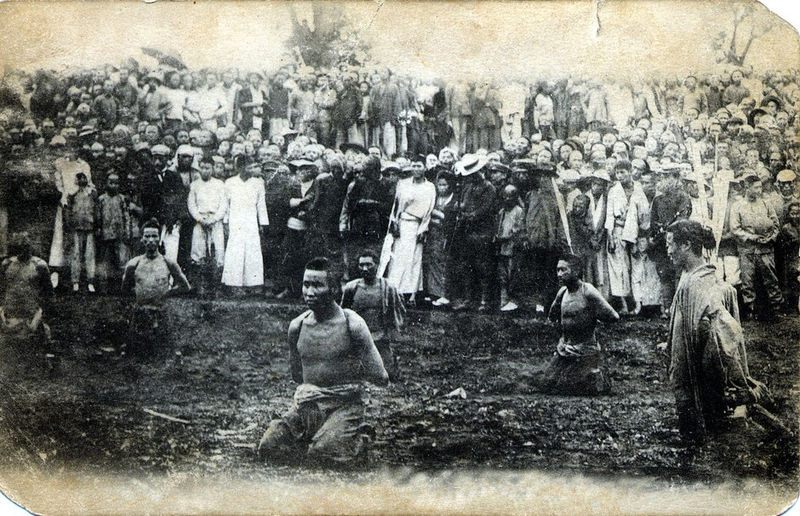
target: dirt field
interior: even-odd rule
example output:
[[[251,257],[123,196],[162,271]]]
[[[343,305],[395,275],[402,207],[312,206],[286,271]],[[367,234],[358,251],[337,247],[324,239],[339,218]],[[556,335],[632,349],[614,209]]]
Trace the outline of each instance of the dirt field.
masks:
[[[740,481],[753,478],[781,489],[797,484],[797,443],[780,443],[756,428],[740,426],[691,458],[680,444],[671,394],[666,385],[666,359],[655,347],[667,338],[664,321],[629,320],[601,328],[599,335],[606,347],[613,381],[613,395],[590,398],[549,396],[527,392],[517,378],[553,353],[556,330],[541,321],[497,315],[474,315],[413,311],[397,348],[404,379],[386,389],[371,387],[370,411],[378,429],[371,450],[371,471],[401,468],[428,470],[480,468],[574,472],[602,476],[654,477],[669,483]],[[287,408],[294,387],[289,378],[285,334],[289,320],[303,309],[299,305],[273,304],[255,300],[202,302],[190,299],[172,299],[169,306],[174,339],[157,352],[138,356],[118,353],[125,336],[125,302],[119,298],[64,295],[55,304],[60,317],[52,323],[55,337],[64,350],[59,374],[49,378],[32,352],[3,342],[0,376],[0,468],[42,471],[80,470],[134,474],[191,473],[244,475],[248,477],[295,474],[298,470],[266,466],[255,461],[254,447],[269,419]],[[770,386],[776,401],[774,412],[797,433],[799,320],[793,319],[774,324],[747,323],[751,372]],[[444,396],[461,386],[467,398]],[[310,479],[325,472],[299,470]],[[172,421],[146,411],[167,415],[185,422]]]

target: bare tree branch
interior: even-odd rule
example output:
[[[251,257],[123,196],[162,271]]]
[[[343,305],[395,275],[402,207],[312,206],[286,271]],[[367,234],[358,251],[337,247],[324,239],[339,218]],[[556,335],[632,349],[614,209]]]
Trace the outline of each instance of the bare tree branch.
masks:
[[[738,66],[742,65],[750,49],[753,42],[767,33],[774,27],[774,23],[764,24],[757,26],[755,19],[753,5],[738,6],[734,11],[733,28],[728,48],[724,53],[725,60],[730,63]],[[749,22],[749,35],[745,44],[741,52],[737,52],[737,40],[746,22]]]
[[[759,30],[754,29],[753,34],[754,38],[758,38],[763,36],[774,28],[775,24],[771,23],[767,25],[763,25]]]

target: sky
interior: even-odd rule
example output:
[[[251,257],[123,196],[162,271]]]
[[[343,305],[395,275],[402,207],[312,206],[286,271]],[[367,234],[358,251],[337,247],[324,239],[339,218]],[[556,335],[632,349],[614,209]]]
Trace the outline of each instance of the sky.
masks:
[[[360,35],[371,45],[374,59],[402,73],[463,79],[521,78],[568,73],[636,78],[644,78],[652,74],[685,74],[687,69],[699,73],[714,68],[713,35],[732,27],[731,2],[652,0],[605,0],[597,12],[593,0],[564,0],[505,2],[420,2],[388,0],[381,5],[371,0],[339,3]],[[122,1],[118,2],[0,3],[0,65],[4,68],[57,68],[118,63],[128,56],[141,57],[139,46],[155,46],[177,49],[190,67],[233,66],[247,69],[270,70],[278,67],[290,29],[290,7],[288,2],[221,1],[157,2]],[[776,17],[777,27],[753,44],[747,62],[759,69],[800,68],[800,46],[795,29]],[[295,2],[301,18],[310,12],[310,3]],[[760,5],[756,7],[759,21],[773,15]]]

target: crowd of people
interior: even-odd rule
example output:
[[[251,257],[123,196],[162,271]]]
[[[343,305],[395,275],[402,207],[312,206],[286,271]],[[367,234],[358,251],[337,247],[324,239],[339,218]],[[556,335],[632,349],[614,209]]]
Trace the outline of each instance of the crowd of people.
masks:
[[[571,319],[579,332],[591,327],[591,346],[559,345],[561,356],[597,355],[593,322],[632,313],[668,317],[683,272],[693,272],[676,266],[672,227],[683,219],[704,226],[714,238],[688,246],[741,301],[742,317],[774,318],[783,313],[797,313],[800,236],[796,133],[800,103],[799,72],[757,74],[748,69],[646,82],[601,82],[586,79],[492,82],[420,81],[383,70],[343,65],[329,71],[288,64],[269,77],[257,72],[164,69],[149,71],[111,66],[66,77],[32,76],[25,122],[0,129],[5,164],[39,152],[51,168],[42,171],[54,186],[49,258],[25,266],[25,280],[47,273],[53,289],[66,282],[74,292],[133,290],[147,308],[141,317],[158,318],[156,299],[172,284],[200,295],[261,295],[279,299],[301,297],[308,262],[345,288],[341,306],[378,306],[372,333],[399,329],[405,307],[428,305],[442,309],[513,312],[522,308],[543,316],[552,304],[556,320]],[[18,223],[7,212],[18,201],[18,182],[5,166],[0,203],[0,254],[10,256],[7,231]],[[379,347],[381,358],[393,377],[391,350]],[[558,277],[567,277],[567,290],[558,291]],[[326,304],[330,318],[342,315]]]
[[[667,257],[663,229],[678,218],[696,219],[712,227],[718,240],[712,257],[722,278],[738,288],[747,315],[755,313],[758,298],[775,313],[796,307],[799,209],[797,196],[795,115],[800,97],[797,73],[755,74],[745,68],[722,74],[624,85],[586,80],[539,81],[527,87],[520,82],[422,82],[395,75],[389,69],[366,70],[345,66],[323,71],[288,64],[268,79],[259,73],[175,70],[140,71],[126,67],[108,67],[54,80],[45,75],[31,77],[30,116],[19,126],[5,126],[0,133],[7,162],[40,151],[52,157],[52,179],[58,192],[49,260],[55,286],[66,269],[76,292],[83,280],[91,293],[99,281],[113,288],[140,240],[140,225],[154,217],[160,222],[162,251],[192,276],[218,269],[222,277],[198,282],[201,291],[214,291],[220,282],[235,293],[271,286],[266,294],[280,298],[298,296],[303,264],[316,254],[337,262],[344,281],[356,274],[357,253],[369,247],[379,255],[379,270],[410,303],[422,302],[421,293],[437,307],[514,310],[522,303],[543,312],[555,296],[554,261],[567,250],[583,258],[585,276],[619,311],[637,313],[650,305],[668,311],[676,279]],[[13,178],[3,182],[1,252],[7,255],[8,205],[14,200]]]

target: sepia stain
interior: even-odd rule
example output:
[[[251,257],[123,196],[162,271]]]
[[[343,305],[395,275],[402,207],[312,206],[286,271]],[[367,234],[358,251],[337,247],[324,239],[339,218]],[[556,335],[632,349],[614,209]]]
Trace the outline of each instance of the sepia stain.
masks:
[[[301,514],[529,514],[533,513],[612,514],[734,513],[773,514],[783,511],[796,496],[796,491],[782,490],[759,480],[675,486],[670,480],[626,477],[604,478],[575,473],[482,470],[396,473],[380,471],[353,477],[355,481],[320,474],[314,483],[287,473],[283,478],[241,478],[231,473],[210,474],[179,472],[132,476],[122,463],[117,471],[99,472],[94,468],[68,468],[53,472],[42,465],[0,472],[0,487],[9,497],[39,514],[253,513]],[[415,65],[443,76],[471,78],[540,75],[568,69],[605,76],[646,77],[651,67],[666,75],[686,72],[687,62],[695,64],[695,55],[713,58],[714,51],[703,28],[732,17],[726,2],[696,2],[629,0],[591,0],[528,2],[413,2],[377,0],[373,2],[343,2],[362,22],[363,32],[375,40],[383,55],[391,59],[392,49],[411,48],[412,62],[402,65],[412,71]],[[250,53],[258,56],[251,66],[275,66],[264,59],[264,47],[280,46],[279,35],[289,2],[170,2],[151,0],[117,2],[0,2],[0,65],[5,76],[15,69],[64,68],[100,63],[110,54],[116,59],[129,46],[138,47],[150,41],[171,42],[203,60],[202,65],[227,62]],[[800,68],[800,41],[794,28],[756,2],[756,13],[775,25],[754,42],[767,67]],[[502,45],[501,51],[487,51],[490,42]],[[549,39],[549,53],[535,51]]]

